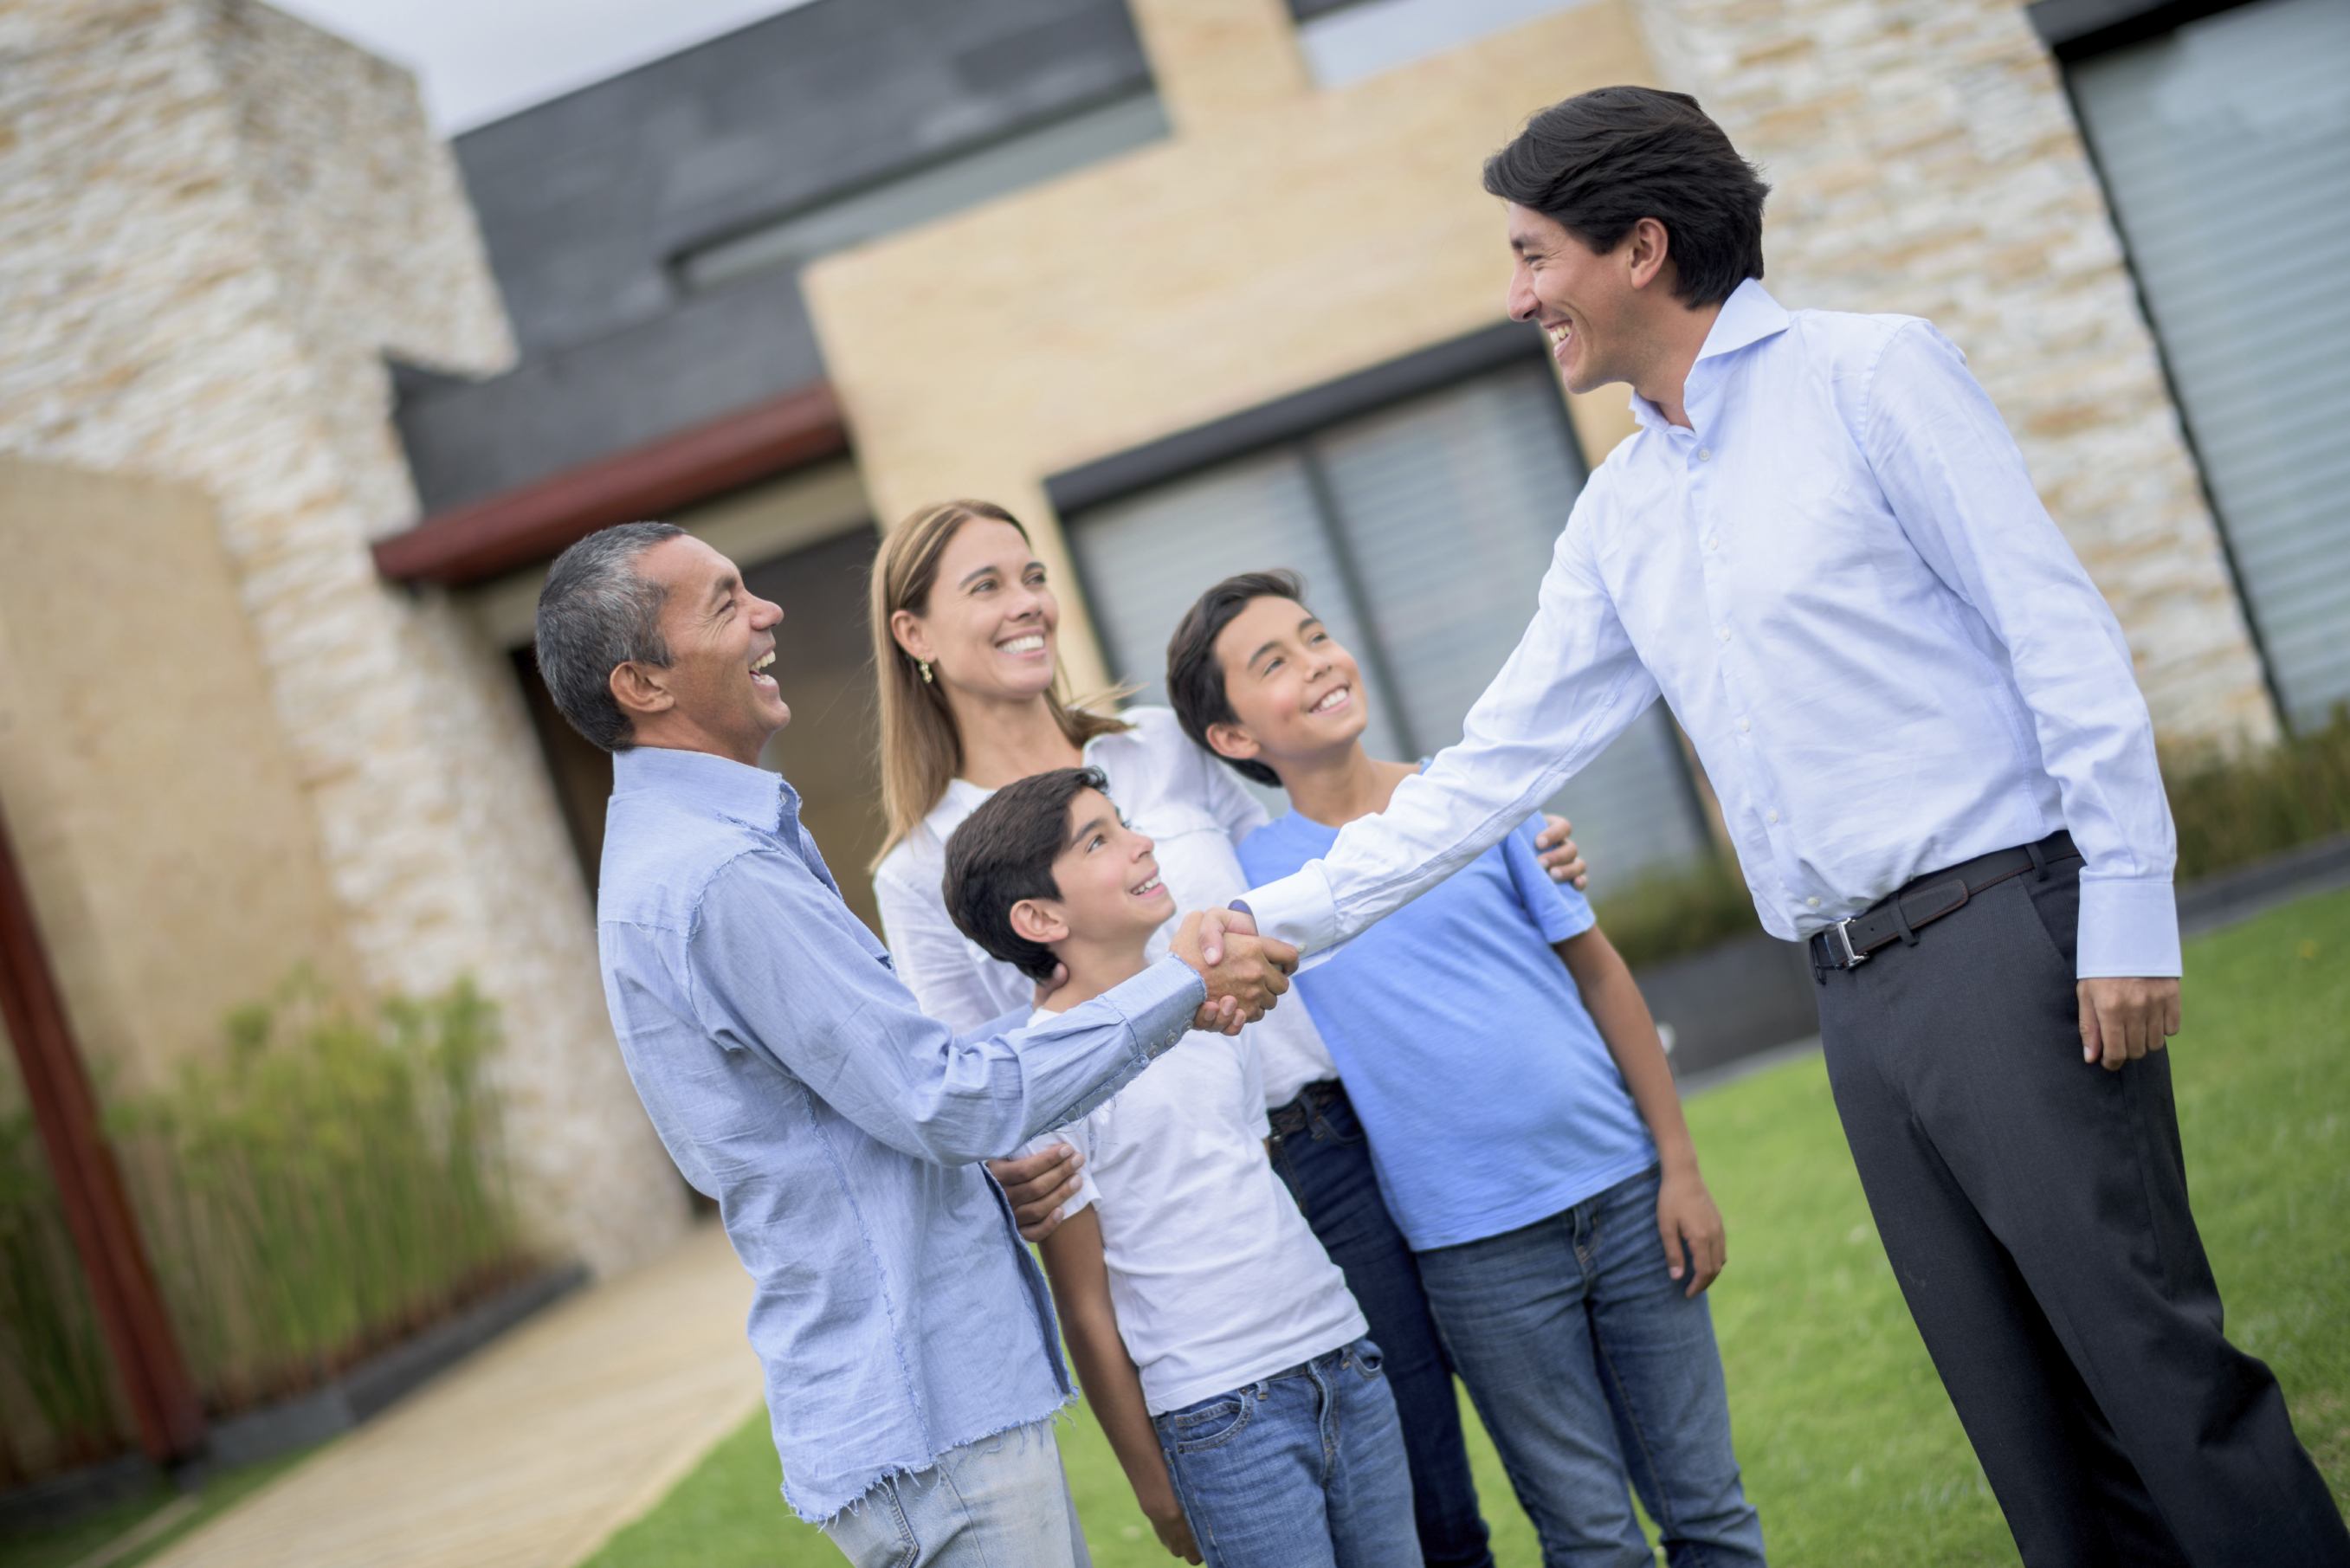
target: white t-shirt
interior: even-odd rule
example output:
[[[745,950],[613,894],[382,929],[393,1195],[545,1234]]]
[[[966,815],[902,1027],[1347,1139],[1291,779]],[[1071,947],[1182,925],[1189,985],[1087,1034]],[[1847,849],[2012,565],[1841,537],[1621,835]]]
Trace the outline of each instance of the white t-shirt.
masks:
[[[1350,1343],[1368,1331],[1344,1280],[1273,1170],[1262,1143],[1269,1129],[1261,1074],[1248,1038],[1194,1033],[1090,1115],[1030,1144],[1031,1150],[1066,1140],[1085,1156],[1081,1191],[1067,1211],[1096,1206],[1119,1332],[1154,1417],[1233,1390]]]
[[[1153,939],[1149,956],[1161,958],[1181,917],[1196,909],[1223,908],[1249,888],[1233,846],[1268,817],[1225,764],[1190,742],[1170,709],[1144,705],[1121,713],[1132,730],[1097,737],[1084,748],[1085,763],[1104,772],[1110,797],[1131,826],[1152,838],[1163,882],[1172,896],[1176,913]],[[891,850],[875,872],[874,886],[893,965],[926,1013],[959,1031],[972,1029],[1030,1005],[1034,983],[1013,965],[993,958],[957,929],[943,903],[944,846],[951,834],[992,792],[958,778],[923,823]],[[1255,1037],[1270,1107],[1286,1105],[1307,1084],[1336,1077],[1336,1065],[1295,990],[1250,1031]]]

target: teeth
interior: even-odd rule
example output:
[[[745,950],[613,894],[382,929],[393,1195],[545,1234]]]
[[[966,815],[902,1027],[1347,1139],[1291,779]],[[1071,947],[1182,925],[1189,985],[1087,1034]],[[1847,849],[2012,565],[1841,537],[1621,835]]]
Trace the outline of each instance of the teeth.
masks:
[[[1000,650],[1014,652],[1038,651],[1044,648],[1045,640],[1041,634],[1030,634],[1003,641],[997,645]]]
[[[1130,890],[1133,895],[1139,896],[1145,895],[1158,888],[1160,885],[1160,878],[1155,876]]]
[[[768,653],[754,662],[750,669],[754,674],[764,671],[774,663],[776,656],[772,649]]]
[[[1341,687],[1333,691],[1315,705],[1312,711],[1316,713],[1329,711],[1343,701],[1347,697],[1347,688]]]
[[[1571,334],[1571,323],[1564,323],[1546,327],[1544,330],[1551,343],[1555,347],[1564,342]]]

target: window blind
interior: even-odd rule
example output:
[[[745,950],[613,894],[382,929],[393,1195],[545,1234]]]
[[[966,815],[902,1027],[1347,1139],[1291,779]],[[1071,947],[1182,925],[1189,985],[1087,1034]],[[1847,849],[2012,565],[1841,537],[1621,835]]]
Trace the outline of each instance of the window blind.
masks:
[[[2257,0],[2073,67],[2072,87],[2231,547],[2242,587],[2290,722],[2298,729],[2320,727],[2350,695],[2350,302],[2334,271],[2350,244],[2350,6],[2340,0]]]

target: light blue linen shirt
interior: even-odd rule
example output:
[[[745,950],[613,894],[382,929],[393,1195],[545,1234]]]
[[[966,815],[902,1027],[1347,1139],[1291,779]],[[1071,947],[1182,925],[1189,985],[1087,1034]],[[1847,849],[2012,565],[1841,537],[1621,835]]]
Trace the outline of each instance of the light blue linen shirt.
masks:
[[[598,893],[599,948],[608,1003],[629,1075],[662,1140],[691,1184],[717,1201],[733,1248],[756,1283],[748,1336],[762,1363],[785,1497],[803,1519],[827,1520],[889,1474],[929,1469],[949,1449],[1044,1417],[1071,1397],[1047,1291],[1000,1190],[978,1163],[1087,1113],[1181,1038],[1206,993],[1199,975],[1171,957],[1107,994],[1030,1029],[1024,1012],[960,1038],[921,1013],[879,943],[848,909],[798,817],[798,796],[777,774],[707,753],[641,747],[617,755]]]
[[[1261,930],[1314,952],[1343,940],[1450,875],[1511,831],[1662,694],[1704,762],[1764,927],[1790,940],[1853,915],[1918,875],[2067,827],[2083,854],[2077,973],[2081,976],[2178,976],[2180,956],[2171,878],[2176,846],[2148,717],[2117,622],[2041,504],[2014,441],[1953,345],[1918,317],[1786,310],[1752,279],[1727,299],[1685,384],[1686,430],[1636,396],[1639,431],[1615,448],[1575,502],[1522,642],[1466,719],[1463,740],[1397,789],[1388,811],[1349,823],[1326,857],[1247,896]]]

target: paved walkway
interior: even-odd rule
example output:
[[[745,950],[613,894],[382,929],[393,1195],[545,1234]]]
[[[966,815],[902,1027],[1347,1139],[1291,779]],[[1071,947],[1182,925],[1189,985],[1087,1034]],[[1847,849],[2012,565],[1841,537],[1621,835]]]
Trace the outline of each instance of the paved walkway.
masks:
[[[571,1568],[647,1509],[762,1400],[759,1369],[743,1336],[751,1284],[716,1225],[702,1225],[667,1256],[629,1275],[569,1296],[152,1561],[155,1568]]]

